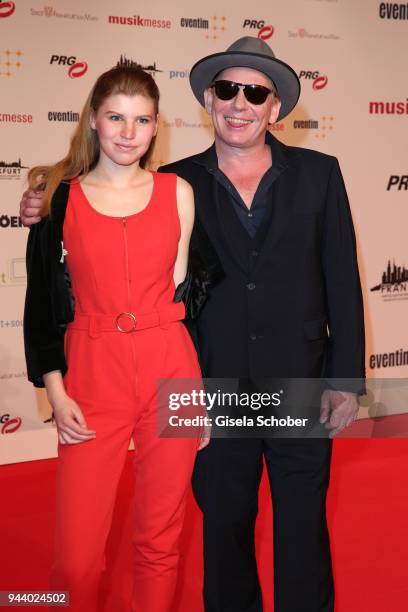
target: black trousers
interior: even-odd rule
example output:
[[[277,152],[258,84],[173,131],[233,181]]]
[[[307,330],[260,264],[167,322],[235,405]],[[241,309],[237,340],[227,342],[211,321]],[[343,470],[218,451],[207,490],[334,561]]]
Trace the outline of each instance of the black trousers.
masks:
[[[330,439],[310,439],[213,439],[207,448],[199,452],[193,479],[194,493],[204,516],[204,600],[206,612],[262,612],[262,599],[255,557],[254,530],[258,507],[258,491],[265,457],[273,502],[274,560],[274,612],[334,612],[334,594],[330,551],[325,508],[326,494],[328,489],[332,443]]]

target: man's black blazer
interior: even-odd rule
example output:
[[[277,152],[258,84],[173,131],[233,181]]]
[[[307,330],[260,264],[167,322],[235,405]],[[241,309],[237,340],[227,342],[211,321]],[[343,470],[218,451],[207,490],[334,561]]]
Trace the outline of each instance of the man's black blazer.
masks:
[[[347,195],[337,159],[315,151],[285,146],[268,133],[267,142],[271,145],[273,158],[279,158],[284,168],[273,184],[270,204],[272,208],[263,245],[254,263],[248,264],[248,251],[242,249],[227,221],[226,207],[232,207],[226,191],[205,168],[208,151],[162,167],[160,171],[177,173],[192,185],[195,197],[196,220],[191,243],[192,252],[201,255],[209,270],[219,276],[220,263],[223,270],[223,278],[209,285],[208,296],[195,322],[202,368],[206,376],[221,377],[321,377],[359,379],[364,378],[364,325],[362,297],[357,263],[355,237]],[[361,381],[355,384],[361,389]]]

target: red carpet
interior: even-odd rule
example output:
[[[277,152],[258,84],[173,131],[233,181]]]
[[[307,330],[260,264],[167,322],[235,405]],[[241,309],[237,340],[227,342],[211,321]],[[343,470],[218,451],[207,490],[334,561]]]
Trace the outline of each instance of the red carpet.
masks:
[[[336,612],[407,612],[408,601],[408,441],[402,439],[348,440],[335,441],[332,468],[332,477],[328,503],[328,513],[331,534],[337,598]],[[55,460],[48,460],[0,467],[1,489],[0,522],[0,590],[46,590],[47,574],[51,562],[54,515],[53,497]],[[101,612],[125,612],[123,601],[130,588],[131,548],[129,540],[130,503],[132,489],[131,452],[120,485],[119,496],[107,550],[108,567],[101,595]],[[200,515],[191,497],[183,539],[183,560],[175,612],[201,612],[203,608],[200,599],[202,568],[202,551]],[[257,536],[259,564],[265,599],[265,612],[272,612],[272,552],[271,507],[266,479],[262,483]]]

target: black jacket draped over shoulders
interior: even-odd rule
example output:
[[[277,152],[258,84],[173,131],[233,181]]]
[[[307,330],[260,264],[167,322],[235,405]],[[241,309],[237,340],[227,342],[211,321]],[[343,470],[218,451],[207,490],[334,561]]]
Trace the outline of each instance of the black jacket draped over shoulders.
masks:
[[[67,324],[73,320],[74,310],[69,278],[63,255],[63,225],[70,187],[69,182],[63,182],[58,187],[52,199],[50,214],[30,228],[27,244],[26,258],[27,276],[27,287],[24,312],[24,340],[28,380],[38,387],[44,387],[42,376],[47,372],[58,370],[64,375],[67,369],[64,351],[64,335]]]

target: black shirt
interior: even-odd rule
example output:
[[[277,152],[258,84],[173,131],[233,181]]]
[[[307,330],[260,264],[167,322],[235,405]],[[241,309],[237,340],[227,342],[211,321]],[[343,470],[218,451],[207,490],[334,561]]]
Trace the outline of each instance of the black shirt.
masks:
[[[272,157],[272,165],[265,173],[260,181],[249,209],[232,183],[224,173],[218,168],[218,160],[215,146],[211,147],[204,158],[203,162],[208,172],[214,176],[219,184],[228,192],[228,198],[241,223],[248,233],[253,239],[257,231],[266,215],[271,204],[271,189],[273,183],[287,166],[283,160],[279,148],[274,145],[274,140],[267,131],[265,141],[271,147]]]

